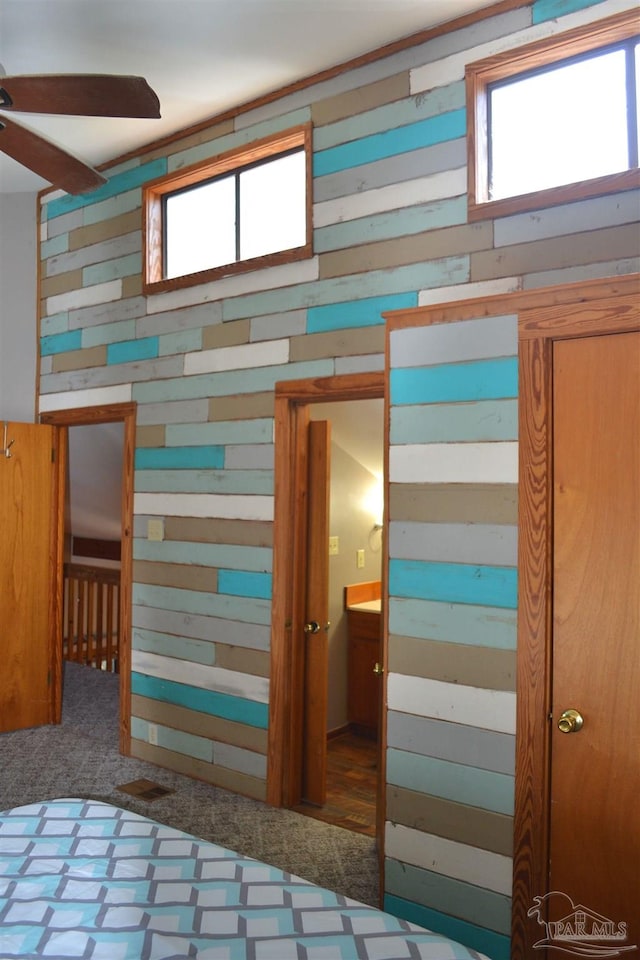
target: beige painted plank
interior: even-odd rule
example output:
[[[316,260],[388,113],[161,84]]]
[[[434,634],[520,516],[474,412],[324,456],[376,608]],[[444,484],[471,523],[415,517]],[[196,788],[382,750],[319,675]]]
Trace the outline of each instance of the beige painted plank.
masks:
[[[488,248],[471,251],[471,281],[477,281],[507,276],[524,275],[547,270],[557,270],[573,266],[584,266],[592,262],[607,261],[636,256],[638,251],[638,224],[629,224],[585,233],[547,239],[492,250]]]
[[[209,592],[217,592],[217,570],[213,568],[182,564],[153,562],[141,560],[134,560],[133,567],[133,578],[135,582],[159,585]]]
[[[45,299],[82,288],[82,268],[76,270],[50,277],[43,277],[40,282],[39,294],[41,298]]]
[[[365,337],[361,328],[313,334],[292,338],[290,342],[290,362],[296,362],[331,357],[359,356],[365,353],[383,353],[385,346],[385,330],[383,325],[376,328],[367,328]]]
[[[142,209],[139,208],[108,220],[77,228],[69,233],[69,251],[95,244],[142,229]]]
[[[204,350],[249,343],[250,339],[250,332],[251,322],[248,318],[204,327],[202,333],[202,349]]]
[[[134,496],[134,513],[139,514],[147,514],[157,516],[179,516],[205,519],[214,516],[230,519],[254,521],[273,521],[274,503],[273,496],[259,495],[160,493],[137,492]]]
[[[122,298],[124,299],[138,297],[142,294],[142,275],[139,274],[123,278],[122,283]]]
[[[512,525],[518,522],[518,493],[516,484],[392,484],[389,489],[389,515],[394,520],[437,522],[487,523]]]
[[[209,398],[208,421],[247,420],[274,416],[274,395],[272,391],[259,392],[261,393],[241,394],[230,396]]]
[[[516,652],[512,651],[414,638],[391,634],[388,643],[388,671],[395,673],[417,676],[492,690],[515,691]]]
[[[391,77],[337,95],[312,105],[311,115],[314,126],[320,126],[353,116],[374,108],[409,96],[410,89],[409,72],[407,71]]]
[[[243,648],[227,644],[215,643],[215,659],[216,665],[222,668],[238,672],[242,672],[264,677],[270,677],[270,656],[268,652]]]
[[[487,251],[492,249],[493,225],[488,220],[475,224],[445,228],[410,236],[387,240],[320,255],[320,279],[332,278],[441,259],[449,256],[471,254],[475,251]]]
[[[132,693],[131,702],[131,714],[153,723],[157,723],[198,736],[252,750],[262,754],[267,753],[267,731],[182,707],[138,695]]]
[[[136,426],[136,447],[161,447],[165,445],[165,425]]]
[[[250,776],[156,746],[152,746],[136,739],[131,739],[131,755],[155,764],[160,767],[224,788],[238,794],[260,800],[266,800],[266,782]]]
[[[513,854],[513,822],[510,816],[465,805],[444,799],[429,796],[390,784],[387,788],[387,804],[386,819],[409,827],[508,856]]]
[[[169,516],[165,520],[165,539],[184,541],[260,546],[273,546],[273,523],[264,521],[249,521],[207,518],[201,519],[173,517]]]
[[[58,373],[72,370],[85,369],[105,365],[107,358],[107,349],[106,345],[102,344],[90,348],[54,355],[52,359],[52,373]]]

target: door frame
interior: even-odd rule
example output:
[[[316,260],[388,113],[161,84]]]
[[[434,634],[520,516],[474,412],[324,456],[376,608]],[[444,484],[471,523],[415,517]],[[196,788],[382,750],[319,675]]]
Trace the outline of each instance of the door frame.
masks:
[[[120,648],[119,653],[119,748],[121,754],[129,756],[131,751],[131,649],[130,645],[132,624],[131,606],[132,600],[132,564],[135,432],[137,404],[133,401],[114,404],[43,412],[40,416],[40,421],[58,428],[60,457],[66,476],[68,444],[68,427],[114,422],[123,422],[124,426],[121,498],[121,553],[119,623]],[[55,633],[58,649],[54,658],[53,695],[55,723],[61,721],[62,696],[62,654],[60,640],[62,633],[62,592],[63,588],[62,553],[60,549],[57,583],[58,591],[55,606]],[[64,512],[60,511],[58,522],[60,544],[64,536]]]
[[[541,929],[537,919],[527,915],[535,897],[548,892],[551,733],[550,718],[552,672],[553,518],[553,345],[556,340],[638,331],[638,275],[611,280],[607,289],[603,281],[593,290],[593,298],[583,295],[561,305],[539,306],[519,310],[519,521],[518,571],[519,583],[517,673],[516,771],[512,928],[511,955],[514,960],[525,960],[533,955],[534,943],[540,939]]]
[[[276,806],[292,807],[300,802],[303,698],[302,693],[303,652],[301,644],[295,642],[295,623],[302,629],[305,613],[303,565],[300,560],[306,549],[306,488],[307,463],[305,438],[310,404],[370,399],[386,399],[386,380],[384,371],[277,383],[275,390],[275,484],[274,551],[271,641],[270,699],[268,745],[267,801]],[[380,822],[384,823],[384,766],[378,771],[378,836],[382,837]],[[384,730],[380,729],[380,761],[384,758],[383,742]],[[387,453],[385,444],[385,501],[387,494]],[[383,580],[386,574],[383,560]]]

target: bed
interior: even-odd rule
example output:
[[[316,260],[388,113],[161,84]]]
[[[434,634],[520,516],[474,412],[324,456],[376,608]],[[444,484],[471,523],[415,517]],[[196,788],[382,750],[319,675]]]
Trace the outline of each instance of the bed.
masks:
[[[0,960],[17,957],[74,960],[275,960],[466,960],[482,956],[451,940],[334,893],[275,868],[104,802],[69,798],[18,807],[0,814]]]

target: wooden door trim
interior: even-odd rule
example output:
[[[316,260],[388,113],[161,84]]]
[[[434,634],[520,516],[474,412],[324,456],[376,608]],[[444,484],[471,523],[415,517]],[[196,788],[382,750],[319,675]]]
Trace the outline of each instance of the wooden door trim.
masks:
[[[137,403],[133,402],[53,411],[40,414],[40,421],[58,427],[66,457],[67,427],[112,422],[124,422],[122,487],[121,494],[121,575],[119,620],[120,640],[119,663],[119,693],[120,707],[119,740],[120,752],[124,755],[131,755],[131,641],[132,619],[131,613],[133,569],[132,547],[133,533],[134,464]],[[56,636],[61,637],[61,607],[62,559],[60,546],[59,554],[58,595],[56,615],[59,617]],[[60,718],[62,668],[60,651],[59,674],[57,686],[58,722]],[[58,517],[59,526],[63,524],[63,517]]]
[[[304,486],[302,479],[306,474],[307,464],[303,437],[309,417],[308,405],[312,403],[385,398],[385,373],[375,372],[277,383],[275,391],[275,486],[274,553],[271,640],[270,698],[268,748],[267,801],[276,806],[291,806],[298,802],[297,791],[300,780],[299,762],[302,702],[299,694],[302,665],[299,646],[293,643],[292,625],[304,617],[304,592],[298,559],[305,549]],[[380,770],[379,782],[384,785],[384,770]]]
[[[542,934],[537,918],[526,916],[534,898],[547,892],[549,848],[550,714],[552,634],[552,532],[553,450],[552,352],[554,340],[636,331],[640,329],[637,314],[637,274],[630,279],[634,293],[618,292],[614,283],[596,299],[520,311],[519,318],[519,497],[517,698],[513,892],[511,956],[515,960],[527,960]]]

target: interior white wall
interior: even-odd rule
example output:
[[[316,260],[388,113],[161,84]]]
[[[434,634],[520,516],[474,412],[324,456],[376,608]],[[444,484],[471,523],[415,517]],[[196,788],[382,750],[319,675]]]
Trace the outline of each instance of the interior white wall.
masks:
[[[35,415],[35,393],[37,350],[36,310],[37,248],[36,193],[0,194],[0,419],[34,423]]]

